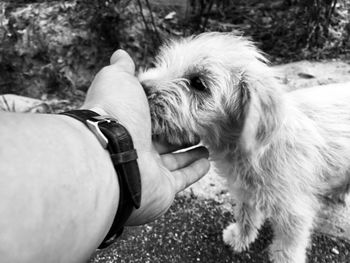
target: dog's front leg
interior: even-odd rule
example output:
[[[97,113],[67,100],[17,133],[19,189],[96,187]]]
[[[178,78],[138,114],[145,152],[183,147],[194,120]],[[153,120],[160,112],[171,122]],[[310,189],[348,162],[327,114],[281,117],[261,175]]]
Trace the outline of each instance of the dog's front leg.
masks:
[[[296,201],[276,208],[282,212],[278,215],[271,218],[271,221],[274,232],[274,237],[273,242],[270,247],[270,258],[273,263],[306,263],[306,249],[308,245],[314,218],[316,213],[314,202],[306,197],[300,196],[300,200],[302,200],[302,205]]]
[[[249,244],[253,242],[256,238],[259,230],[265,219],[265,217],[255,204],[241,203],[236,204],[235,215],[236,222],[229,225],[223,232],[223,238],[224,242],[232,247],[236,252],[240,252],[248,248]]]

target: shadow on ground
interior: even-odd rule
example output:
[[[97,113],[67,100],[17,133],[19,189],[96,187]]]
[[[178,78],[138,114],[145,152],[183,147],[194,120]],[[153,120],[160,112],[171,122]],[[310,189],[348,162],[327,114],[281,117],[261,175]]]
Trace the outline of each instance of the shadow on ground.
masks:
[[[170,210],[160,219],[148,225],[126,229],[124,233],[116,243],[104,250],[97,251],[89,263],[116,262],[132,262],[153,263],[160,262],[168,263],[172,262],[177,263],[197,262],[214,263],[234,262],[235,263],[245,262],[254,263],[263,263],[268,262],[268,252],[267,247],[271,242],[272,232],[268,222],[262,229],[257,240],[253,243],[248,251],[239,254],[235,254],[223,243],[221,235],[222,229],[232,221],[233,216],[230,212],[222,210],[220,204],[213,200],[204,200],[182,196],[177,198]],[[344,240],[315,233],[312,238],[311,248],[308,252],[308,258],[310,263],[350,263],[350,243]]]

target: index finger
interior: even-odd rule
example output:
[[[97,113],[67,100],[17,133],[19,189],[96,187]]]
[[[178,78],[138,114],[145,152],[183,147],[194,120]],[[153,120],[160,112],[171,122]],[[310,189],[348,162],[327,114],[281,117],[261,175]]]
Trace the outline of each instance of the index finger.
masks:
[[[153,144],[156,150],[159,154],[164,154],[169,153],[182,149],[189,147],[191,145],[186,146],[182,145],[173,145],[169,143],[165,142],[153,141]]]
[[[196,144],[172,144],[168,142],[163,138],[157,136],[153,138],[153,144],[156,150],[159,154],[164,154],[169,153],[183,149],[196,146],[194,145]]]
[[[209,157],[209,153],[208,151],[205,147],[201,146],[196,148],[181,152],[167,154],[161,155],[161,159],[163,163],[163,164],[168,170],[173,171],[180,169],[199,159],[204,158],[208,159]]]

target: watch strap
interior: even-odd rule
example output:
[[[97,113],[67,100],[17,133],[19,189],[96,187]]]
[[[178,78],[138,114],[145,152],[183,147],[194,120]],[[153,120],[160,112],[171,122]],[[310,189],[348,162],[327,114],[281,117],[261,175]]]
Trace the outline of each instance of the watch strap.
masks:
[[[88,110],[73,110],[61,113],[62,114],[72,117],[82,122],[90,129],[87,121],[95,121],[98,116],[98,128],[106,138],[108,142],[106,146],[109,153],[118,178],[120,192],[118,208],[114,220],[110,229],[99,248],[104,248],[110,245],[122,233],[124,225],[135,207],[139,209],[141,201],[141,183],[140,174],[137,162],[137,154],[130,135],[126,128],[114,119],[110,122],[110,117],[107,117],[107,121],[103,121],[103,116],[101,117],[95,112]]]

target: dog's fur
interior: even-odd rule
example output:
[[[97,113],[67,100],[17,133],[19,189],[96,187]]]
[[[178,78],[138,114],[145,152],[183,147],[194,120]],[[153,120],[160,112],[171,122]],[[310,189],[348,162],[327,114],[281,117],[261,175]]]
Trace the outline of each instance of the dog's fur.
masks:
[[[285,92],[281,86],[277,84],[273,70],[267,65],[264,57],[249,40],[227,33],[205,33],[198,36],[170,42],[162,48],[156,60],[155,67],[140,74],[139,78],[144,87],[149,100],[152,118],[153,134],[167,139],[171,144],[195,143],[199,137],[204,145],[208,146],[219,172],[226,177],[232,194],[237,201],[235,216],[236,222],[228,226],[223,233],[224,242],[230,245],[236,251],[243,251],[254,241],[263,222],[269,217],[274,231],[274,238],[270,250],[270,257],[273,262],[303,263],[306,259],[306,250],[316,214],[320,207],[320,196],[335,195],[343,197],[350,184],[350,83],[346,84],[304,89],[293,92]]]

